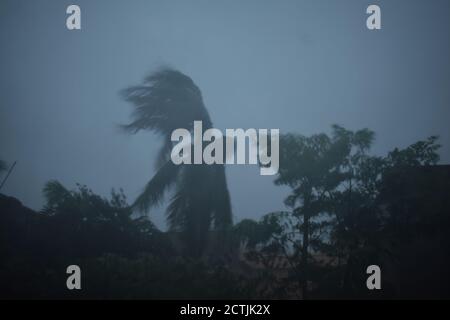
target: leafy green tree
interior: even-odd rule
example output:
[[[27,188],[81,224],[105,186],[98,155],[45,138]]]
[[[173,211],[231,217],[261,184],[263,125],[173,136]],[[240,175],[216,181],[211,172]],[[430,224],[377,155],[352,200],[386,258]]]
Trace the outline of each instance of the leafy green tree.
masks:
[[[387,167],[410,167],[419,166],[436,165],[440,158],[438,152],[441,146],[441,145],[437,143],[438,137],[436,136],[431,136],[425,140],[419,141],[411,145],[404,149],[400,149],[396,148],[388,154],[385,160]]]
[[[423,141],[419,141],[404,149],[396,148],[385,156],[376,156],[369,154],[374,138],[374,133],[367,129],[352,131],[334,124],[331,135],[319,134],[308,137],[292,134],[282,135],[280,143],[280,170],[275,183],[288,186],[293,190],[284,202],[292,211],[269,214],[272,218],[277,217],[275,227],[271,227],[271,236],[263,236],[266,225],[262,221],[242,224],[239,230],[247,230],[248,242],[263,256],[269,250],[286,255],[295,271],[290,279],[299,279],[303,298],[309,298],[308,282],[315,285],[313,295],[360,297],[368,296],[365,284],[366,275],[363,270],[370,264],[395,264],[392,243],[409,239],[408,235],[431,234],[443,229],[440,225],[448,225],[448,215],[443,214],[445,206],[437,195],[445,189],[436,177],[441,171],[435,166],[439,159],[437,137],[431,137]],[[326,265],[316,259],[326,254]],[[394,291],[386,289],[382,294],[389,295]],[[433,202],[428,204],[424,200],[425,196]],[[385,287],[393,285],[386,280]],[[419,191],[421,185],[427,189]]]
[[[291,260],[297,266],[303,298],[308,298],[308,282],[317,276],[318,271],[314,263],[310,263],[311,252],[327,252],[334,248],[330,244],[329,238],[333,230],[341,226],[340,221],[344,215],[340,210],[347,213],[350,208],[349,203],[345,202],[345,206],[340,203],[350,198],[355,184],[357,172],[356,168],[369,161],[367,153],[373,140],[374,134],[368,128],[352,132],[334,124],[331,136],[324,134],[317,134],[309,137],[293,134],[288,134],[281,137],[280,146],[280,161],[281,165],[278,176],[274,183],[278,185],[287,185],[292,189],[292,193],[286,198],[285,203],[292,210],[290,219],[284,219],[284,227],[290,230],[277,239],[283,247],[292,249]],[[352,204],[354,199],[349,199]],[[367,188],[372,187],[367,184]]]
[[[55,236],[60,236],[60,239],[56,245],[44,244],[43,246],[62,250],[65,256],[81,257],[98,255],[104,253],[119,253],[127,255],[131,255],[141,252],[164,253],[170,250],[169,245],[164,236],[147,217],[133,218],[133,213],[128,204],[122,190],[118,192],[112,190],[110,199],[101,197],[85,186],[79,185],[76,190],[69,190],[57,181],[49,181],[44,188],[44,195],[46,199],[46,204],[41,212],[47,218],[40,228],[49,232]],[[43,236],[49,241],[54,241],[49,236]]]
[[[389,213],[386,217],[385,222],[389,228],[399,236],[408,237],[424,233],[428,226],[434,226],[445,225],[444,221],[448,221],[448,214],[432,215],[441,205],[432,202],[442,191],[446,189],[445,182],[445,177],[436,165],[439,160],[439,156],[438,152],[440,146],[437,142],[437,136],[432,136],[425,140],[417,142],[403,149],[396,148],[392,151],[384,158],[383,179],[383,183],[380,187],[380,200],[386,204]],[[416,223],[416,227],[411,226]]]
[[[370,143],[370,132],[366,130],[361,130],[355,133],[351,133],[338,126],[333,126],[333,133],[331,137],[325,134],[318,134],[307,137],[300,135],[288,134],[281,137],[280,146],[280,169],[275,184],[280,185],[287,185],[292,189],[292,193],[285,199],[285,204],[292,209],[292,215],[298,219],[297,227],[302,235],[299,246],[301,261],[300,278],[303,298],[308,298],[308,284],[310,269],[308,261],[311,249],[320,250],[323,245],[323,235],[329,225],[327,217],[332,212],[332,194],[349,175],[344,169],[351,166],[350,162],[352,147],[358,143],[365,144]]]
[[[202,121],[204,130],[212,127],[212,122],[202,99],[201,91],[189,77],[178,71],[167,69],[162,69],[146,78],[142,85],[130,87],[123,92],[125,99],[134,105],[133,121],[124,127],[128,132],[135,133],[141,130],[148,130],[153,131],[161,135],[163,143],[156,161],[157,169],[156,173],[133,204],[133,207],[145,212],[162,201],[164,194],[170,190],[175,190],[167,210],[167,219],[170,229],[182,233],[188,248],[188,252],[195,256],[201,255],[206,244],[209,230],[213,228],[222,232],[232,225],[230,197],[226,182],[225,169],[223,165],[174,165],[170,159],[170,154],[173,144],[170,138],[172,133],[175,129],[182,128],[192,130],[194,121]]]
[[[337,257],[337,263],[339,268],[343,266],[339,282],[340,290],[350,290],[351,284],[356,283],[364,285],[364,279],[360,278],[355,280],[354,270],[359,277],[365,275],[358,270],[363,270],[368,258],[367,249],[374,249],[369,252],[380,252],[374,239],[380,239],[374,235],[379,231],[378,209],[376,202],[380,184],[382,169],[384,165],[383,160],[379,157],[368,155],[374,139],[374,133],[366,128],[355,132],[333,125],[333,139],[340,142],[346,151],[345,156],[339,168],[343,178],[338,188],[329,193],[331,203],[332,225],[329,236],[330,240],[327,254]]]

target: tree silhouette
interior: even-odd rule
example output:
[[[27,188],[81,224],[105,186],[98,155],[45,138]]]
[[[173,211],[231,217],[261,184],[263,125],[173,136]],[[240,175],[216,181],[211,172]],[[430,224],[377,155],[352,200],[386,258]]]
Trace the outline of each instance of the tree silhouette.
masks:
[[[301,244],[297,246],[301,258],[300,265],[300,281],[302,289],[302,295],[304,299],[308,299],[308,282],[310,278],[311,270],[309,262],[310,250],[323,250],[322,234],[327,227],[329,220],[325,217],[331,215],[334,206],[333,195],[346,179],[351,185],[353,168],[369,147],[373,139],[373,133],[367,129],[351,132],[339,126],[334,125],[332,137],[325,134],[318,134],[307,137],[295,134],[286,134],[281,137],[280,146],[280,160],[281,165],[275,184],[280,185],[287,185],[292,188],[292,193],[285,199],[285,204],[292,209],[292,214],[298,221],[297,226],[303,238],[295,240]]]
[[[284,202],[292,211],[270,213],[264,218],[273,218],[276,226],[270,228],[270,236],[266,236],[264,219],[257,223],[246,221],[236,226],[238,232],[245,235],[253,256],[267,256],[267,250],[277,249],[276,255],[284,254],[295,271],[287,278],[291,284],[298,279],[303,299],[310,297],[380,297],[383,295],[369,294],[365,285],[366,275],[363,271],[370,263],[385,266],[398,275],[398,271],[409,262],[408,252],[414,252],[409,243],[414,239],[424,250],[428,246],[444,246],[447,242],[444,230],[449,224],[447,199],[444,195],[448,167],[436,165],[439,160],[437,138],[433,136],[423,141],[419,141],[403,149],[396,148],[385,156],[376,156],[368,154],[375,134],[367,128],[353,132],[334,124],[331,135],[318,134],[307,137],[296,134],[287,134],[280,137],[280,169],[275,183],[288,186],[293,190]],[[385,279],[384,297],[390,297],[398,288],[395,284],[395,278]],[[443,266],[447,265],[445,254],[437,254],[433,259]],[[405,257],[401,260],[394,258],[404,247]],[[421,234],[426,240],[416,239]],[[440,272],[441,268],[433,268]],[[429,288],[426,283],[423,288]]]
[[[132,254],[140,251],[157,252],[170,252],[162,240],[163,235],[147,217],[134,218],[122,190],[117,192],[113,189],[111,193],[111,199],[104,198],[92,192],[92,190],[83,185],[77,185],[76,190],[69,190],[57,181],[48,181],[45,186],[43,192],[46,202],[41,212],[46,219],[48,229],[54,229],[53,233],[65,235],[57,242],[66,257],[72,253],[75,256],[94,256],[103,253],[115,253]]]
[[[123,127],[127,132],[136,133],[141,130],[148,130],[156,132],[162,136],[163,144],[157,157],[156,166],[157,171],[133,204],[133,207],[143,212],[147,212],[150,208],[160,203],[165,193],[170,190],[175,190],[167,210],[167,220],[171,230],[182,232],[190,254],[198,256],[202,253],[211,227],[217,230],[224,231],[232,222],[230,199],[226,181],[224,165],[174,165],[170,159],[170,154],[173,144],[170,138],[173,131],[178,128],[193,129],[194,121],[202,121],[204,131],[212,127],[211,119],[203,101],[201,92],[192,79],[180,72],[172,69],[165,68],[148,76],[141,85],[131,87],[123,91],[124,98],[135,106],[132,116],[132,122]]]

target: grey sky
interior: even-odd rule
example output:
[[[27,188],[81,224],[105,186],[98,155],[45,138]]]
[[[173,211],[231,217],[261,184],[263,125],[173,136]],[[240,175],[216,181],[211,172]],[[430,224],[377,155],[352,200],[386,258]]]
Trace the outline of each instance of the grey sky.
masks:
[[[131,107],[117,95],[121,89],[140,82],[144,76],[162,64],[169,65],[191,76],[201,89],[216,128],[279,128],[282,133],[295,131],[304,134],[328,131],[331,124],[337,123],[351,129],[367,127],[377,132],[374,153],[384,153],[394,147],[402,147],[433,134],[439,134],[444,147],[441,151],[442,162],[450,162],[450,18],[450,1],[417,1],[317,1],[249,1],[245,0],[123,1],[16,1],[0,0],[0,157],[8,162],[19,161],[16,169],[1,192],[17,197],[26,205],[38,209],[43,205],[41,188],[49,179],[57,179],[70,188],[77,182],[88,185],[95,192],[107,196],[112,187],[123,187],[131,202],[153,174],[154,154],[160,144],[152,132],[129,136],[120,133],[115,125],[128,122]],[[282,209],[287,189],[273,186],[273,177],[261,177],[256,166],[227,166],[227,173],[235,219],[256,218],[271,211]],[[65,26],[66,7],[72,3],[80,5],[82,12],[82,31],[68,31]],[[368,31],[365,25],[368,4],[379,4],[382,10],[382,31]],[[152,218],[160,227],[164,224],[163,210],[152,211]]]

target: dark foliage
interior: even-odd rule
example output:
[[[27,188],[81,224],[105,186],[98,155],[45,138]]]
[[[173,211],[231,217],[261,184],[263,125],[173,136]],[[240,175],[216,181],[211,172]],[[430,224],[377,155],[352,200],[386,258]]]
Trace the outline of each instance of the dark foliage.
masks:
[[[161,232],[145,217],[134,218],[122,192],[112,192],[111,199],[105,199],[95,194],[85,186],[80,186],[74,191],[69,191],[56,181],[50,181],[43,190],[48,202],[42,211],[38,213],[25,207],[15,198],[0,195],[0,297],[8,299],[17,298],[183,298],[191,297],[205,298],[238,296],[246,292],[233,284],[239,279],[221,267],[177,255],[167,234]],[[83,290],[76,292],[67,291],[65,283],[67,277],[66,267],[73,264],[79,265],[83,273]]]
[[[182,232],[186,246],[185,251],[193,256],[201,256],[204,252],[208,232],[212,229],[221,231],[224,235],[232,223],[232,216],[230,198],[225,175],[225,169],[223,165],[174,165],[169,158],[173,143],[170,136],[175,129],[183,128],[192,131],[194,121],[201,121],[205,131],[213,126],[210,116],[204,104],[201,92],[192,79],[179,71],[168,68],[163,68],[145,78],[143,84],[128,88],[123,91],[123,97],[133,105],[132,122],[122,127],[129,133],[135,133],[141,130],[152,131],[162,136],[162,145],[158,154],[156,164],[157,171],[133,204],[133,208],[146,212],[160,203],[166,193],[172,191],[172,195],[167,210],[167,221],[171,230]]]
[[[290,186],[291,190],[285,201],[286,210],[267,214],[258,221],[246,219],[235,225],[227,236],[228,250],[218,251],[224,235],[209,227],[214,219],[225,218],[231,213],[223,167],[193,166],[180,172],[167,162],[158,171],[134,206],[128,205],[123,192],[113,190],[109,199],[98,196],[85,186],[79,185],[76,190],[69,190],[56,181],[49,181],[44,188],[46,204],[40,213],[24,207],[17,199],[0,194],[0,298],[67,298],[72,299],[123,298],[199,298],[204,299],[219,298],[341,298],[366,299],[389,298],[450,298],[450,167],[438,164],[436,136],[402,149],[396,149],[382,157],[368,154],[375,134],[366,129],[353,132],[334,125],[332,135],[320,134],[309,137],[292,134],[282,136],[280,146],[281,166],[275,184]],[[156,204],[171,183],[175,185],[175,194],[168,209],[171,232],[160,232],[146,216],[138,216],[132,211],[137,205],[150,206]],[[82,291],[66,290],[66,267],[73,264],[80,265],[82,272]],[[366,285],[366,267],[373,264],[380,265],[382,272],[382,290],[368,291]],[[201,242],[201,249],[196,255],[183,249]],[[180,81],[192,86],[188,79],[181,77]],[[215,217],[216,210],[225,210]]]

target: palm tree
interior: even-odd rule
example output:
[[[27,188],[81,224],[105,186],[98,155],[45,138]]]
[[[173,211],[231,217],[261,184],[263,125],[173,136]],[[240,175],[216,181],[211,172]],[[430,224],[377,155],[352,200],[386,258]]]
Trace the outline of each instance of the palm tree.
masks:
[[[135,108],[132,114],[132,122],[124,126],[125,130],[131,133],[136,133],[141,130],[148,130],[156,132],[162,136],[163,144],[159,151],[156,162],[157,172],[145,187],[132,206],[142,212],[146,212],[152,207],[160,203],[165,193],[174,190],[173,195],[167,208],[167,220],[171,231],[180,231],[183,235],[190,253],[197,256],[202,254],[210,229],[225,231],[232,223],[231,205],[226,180],[224,165],[174,165],[169,157],[173,144],[170,138],[172,133],[175,129],[182,128],[192,130],[194,121],[202,121],[204,131],[212,127],[211,119],[203,101],[201,92],[192,79],[180,72],[168,68],[164,68],[148,76],[141,85],[131,87],[123,91],[124,98],[133,104]]]

